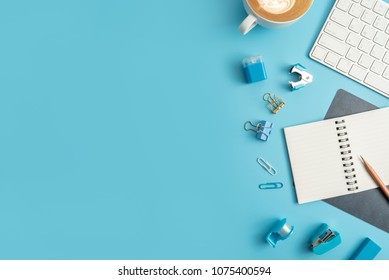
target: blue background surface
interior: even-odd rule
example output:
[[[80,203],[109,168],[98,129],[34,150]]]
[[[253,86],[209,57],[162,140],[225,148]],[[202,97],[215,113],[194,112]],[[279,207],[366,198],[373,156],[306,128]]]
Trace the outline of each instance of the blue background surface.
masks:
[[[376,259],[389,259],[389,234],[322,202],[297,205],[283,132],[284,127],[323,119],[337,89],[342,88],[380,107],[389,106],[388,99],[309,59],[308,53],[334,1],[316,1],[306,16],[290,27],[274,30],[257,27],[244,37],[236,29],[246,15],[240,0],[149,1],[102,0],[34,1],[3,1],[0,5],[0,212],[0,259],[347,259],[367,235],[384,248]],[[306,246],[315,228],[324,221],[342,234],[343,244],[323,256],[314,255]],[[240,64],[242,58],[262,54],[266,64],[268,81],[246,85]],[[284,216],[296,228],[293,236],[273,249],[265,241],[265,236],[274,222]],[[303,63],[314,75],[315,82],[299,92],[291,92],[288,87],[290,64]],[[275,126],[269,142],[258,141],[254,135],[243,130],[244,121],[263,119],[274,122]],[[275,116],[266,109],[262,97],[265,92],[273,92],[285,100],[286,106]],[[276,177],[269,176],[255,161],[258,156],[265,158],[279,171]],[[259,191],[258,184],[279,180],[285,185],[282,190]]]

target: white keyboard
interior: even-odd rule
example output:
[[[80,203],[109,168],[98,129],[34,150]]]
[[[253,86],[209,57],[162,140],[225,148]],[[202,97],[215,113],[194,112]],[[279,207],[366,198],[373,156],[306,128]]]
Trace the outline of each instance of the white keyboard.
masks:
[[[310,53],[311,58],[364,85],[380,93],[389,98],[389,4],[381,0],[337,0],[334,5]]]

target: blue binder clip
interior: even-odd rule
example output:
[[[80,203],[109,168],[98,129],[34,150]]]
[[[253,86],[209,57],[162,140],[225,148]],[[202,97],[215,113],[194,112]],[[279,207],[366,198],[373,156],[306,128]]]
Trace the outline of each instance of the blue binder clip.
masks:
[[[319,255],[323,254],[333,249],[339,245],[341,244],[341,237],[339,233],[330,229],[329,228],[327,224],[323,223],[317,230],[310,240],[310,247],[313,251],[314,252]]]
[[[294,227],[286,223],[286,219],[284,218],[276,223],[266,237],[267,242],[274,248],[275,248],[278,241],[283,240],[284,240],[290,237],[294,230]]]
[[[313,75],[304,70],[307,69],[302,65],[298,63],[299,64],[294,64],[290,70],[290,73],[297,73],[299,77],[299,79],[297,82],[289,81],[289,84],[292,89],[293,90],[297,90],[304,87],[313,81]]]
[[[254,131],[256,134],[256,138],[261,140],[263,141],[267,141],[271,133],[273,127],[273,123],[266,121],[261,121],[257,124],[255,126],[251,121],[247,121],[244,125],[244,129],[247,131]],[[251,127],[252,128],[248,128],[247,125],[250,125]]]

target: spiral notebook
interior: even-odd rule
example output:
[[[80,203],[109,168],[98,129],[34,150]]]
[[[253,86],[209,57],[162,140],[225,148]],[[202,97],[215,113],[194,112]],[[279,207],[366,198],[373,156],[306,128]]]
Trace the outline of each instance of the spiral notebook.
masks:
[[[373,166],[385,183],[389,184],[389,107],[352,115],[290,127],[284,129],[297,197],[298,203],[303,203],[366,191],[377,187],[365,169],[358,155],[362,155]]]

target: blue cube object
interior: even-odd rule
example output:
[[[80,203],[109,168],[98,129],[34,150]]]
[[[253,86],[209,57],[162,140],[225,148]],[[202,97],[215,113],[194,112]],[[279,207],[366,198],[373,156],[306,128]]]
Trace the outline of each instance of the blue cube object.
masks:
[[[242,64],[246,80],[249,83],[265,80],[267,79],[267,76],[265,66],[263,61],[262,60],[261,56],[255,56],[253,57],[247,58],[242,61]]]
[[[380,247],[374,242],[370,239],[366,238],[350,258],[352,260],[373,260],[380,251],[381,251],[381,247]]]

